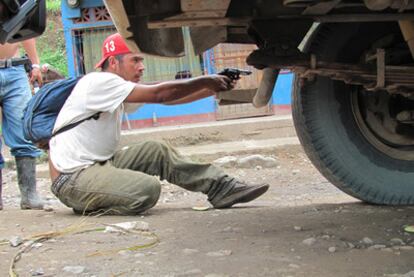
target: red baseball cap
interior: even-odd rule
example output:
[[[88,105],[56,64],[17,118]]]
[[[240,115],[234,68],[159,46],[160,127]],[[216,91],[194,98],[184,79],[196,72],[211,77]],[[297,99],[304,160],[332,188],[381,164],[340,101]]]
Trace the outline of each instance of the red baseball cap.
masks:
[[[110,56],[114,56],[119,55],[131,53],[131,52],[125,42],[121,35],[118,33],[116,33],[109,36],[104,40],[102,48],[102,59],[96,64],[95,68],[101,68],[106,59],[110,57]]]

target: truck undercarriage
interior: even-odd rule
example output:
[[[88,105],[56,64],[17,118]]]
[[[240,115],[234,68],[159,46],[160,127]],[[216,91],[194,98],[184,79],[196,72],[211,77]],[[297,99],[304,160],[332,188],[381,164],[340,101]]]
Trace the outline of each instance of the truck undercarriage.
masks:
[[[181,26],[189,26],[195,52],[200,53],[221,42],[234,43],[254,43],[259,47],[248,56],[247,63],[264,72],[262,81],[252,101],[255,106],[259,107],[267,104],[271,96],[274,84],[280,69],[289,69],[296,73],[292,109],[295,126],[303,147],[314,164],[334,185],[349,194],[367,202],[382,204],[414,204],[414,0],[254,0],[250,1],[234,0],[157,0],[153,1],[139,0],[106,0],[105,3],[119,32],[126,38],[129,46],[150,54],[174,57],[184,54]]]

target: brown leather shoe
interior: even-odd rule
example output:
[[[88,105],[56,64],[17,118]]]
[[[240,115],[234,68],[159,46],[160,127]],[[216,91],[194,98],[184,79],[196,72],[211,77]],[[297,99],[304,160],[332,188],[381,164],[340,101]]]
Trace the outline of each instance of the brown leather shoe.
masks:
[[[238,203],[244,203],[249,202],[257,198],[263,194],[268,190],[269,186],[268,184],[250,185],[243,183],[239,181],[236,181],[236,185],[233,188],[218,199],[213,199],[210,201],[214,208],[219,209],[229,208],[234,205]]]

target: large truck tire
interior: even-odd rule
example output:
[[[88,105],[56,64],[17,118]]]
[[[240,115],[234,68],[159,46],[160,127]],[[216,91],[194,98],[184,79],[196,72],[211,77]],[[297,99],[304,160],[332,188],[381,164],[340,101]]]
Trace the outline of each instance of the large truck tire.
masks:
[[[414,131],[412,125],[400,124],[394,120],[397,113],[404,108],[413,110],[413,103],[401,96],[391,96],[384,92],[365,93],[360,86],[354,86],[322,77],[318,77],[311,81],[296,80],[292,98],[293,119],[298,136],[305,151],[315,166],[330,182],[349,195],[370,203],[393,205],[407,205],[414,204]],[[383,23],[347,24],[325,24],[312,40],[312,44],[308,48],[311,53],[315,53],[319,60],[353,63],[360,61],[366,51],[386,42],[391,47],[400,47],[404,44],[397,25],[392,23]]]

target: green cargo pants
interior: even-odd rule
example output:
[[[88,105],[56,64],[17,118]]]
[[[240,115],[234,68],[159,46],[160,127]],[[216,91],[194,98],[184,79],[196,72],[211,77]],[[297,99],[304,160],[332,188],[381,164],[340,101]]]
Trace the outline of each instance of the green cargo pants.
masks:
[[[92,165],[73,174],[55,194],[66,205],[79,213],[97,211],[103,211],[110,214],[137,214],[149,209],[155,205],[160,195],[161,185],[157,176],[190,191],[201,192],[210,195],[215,195],[229,178],[222,170],[210,164],[194,162],[187,158],[182,156],[174,149],[160,142],[148,141],[124,148],[116,152],[112,159]]]

